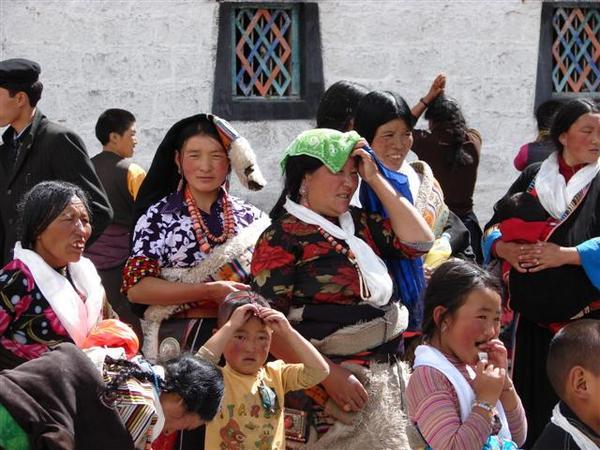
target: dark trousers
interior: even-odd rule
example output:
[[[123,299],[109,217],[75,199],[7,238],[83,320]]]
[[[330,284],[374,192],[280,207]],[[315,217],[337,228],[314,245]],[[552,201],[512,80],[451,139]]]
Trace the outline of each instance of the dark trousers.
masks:
[[[559,400],[551,385],[546,373],[546,361],[549,345],[553,335],[551,331],[536,324],[521,316],[518,320],[514,353],[513,379],[515,388],[521,399],[526,413],[528,428],[527,439],[523,449],[531,448],[550,419],[553,407]]]

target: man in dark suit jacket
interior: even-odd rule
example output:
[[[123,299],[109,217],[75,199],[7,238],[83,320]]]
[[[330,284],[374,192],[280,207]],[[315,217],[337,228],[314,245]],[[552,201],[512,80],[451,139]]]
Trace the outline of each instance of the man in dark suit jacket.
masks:
[[[2,136],[3,142],[0,146],[0,261],[2,266],[11,259],[12,250],[17,239],[18,212],[17,207],[23,196],[28,190],[41,181],[58,180],[71,182],[81,187],[89,195],[92,214],[92,236],[87,244],[92,242],[106,228],[112,217],[112,211],[105,192],[94,170],[83,142],[77,134],[47,119],[36,107],[41,95],[43,86],[39,79],[40,67],[37,63],[24,59],[10,59],[0,62],[0,127],[10,126]]]

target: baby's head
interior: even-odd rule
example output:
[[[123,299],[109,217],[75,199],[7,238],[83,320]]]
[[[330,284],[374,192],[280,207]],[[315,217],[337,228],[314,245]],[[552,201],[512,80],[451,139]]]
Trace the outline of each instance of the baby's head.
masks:
[[[546,366],[548,377],[556,393],[575,413],[581,420],[598,433],[600,432],[600,320],[588,319],[583,319],[571,323],[562,328],[553,338],[550,344]]]
[[[272,331],[258,316],[252,316],[240,327],[236,330],[232,338],[227,344],[223,352],[226,361],[233,369],[242,374],[251,375],[255,374],[266,363],[270,348]],[[239,291],[228,295],[219,307],[217,320],[219,328],[227,323],[236,309],[248,304],[253,304],[260,308],[270,308],[269,304],[263,297],[251,291]]]
[[[496,207],[496,214],[500,221],[512,218],[518,218],[527,222],[544,221],[549,216],[537,198],[527,192],[520,192],[512,195],[501,200]]]

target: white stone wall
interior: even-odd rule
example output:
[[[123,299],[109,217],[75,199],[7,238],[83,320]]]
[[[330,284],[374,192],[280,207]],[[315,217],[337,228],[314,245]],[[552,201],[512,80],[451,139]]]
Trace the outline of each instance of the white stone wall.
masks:
[[[481,131],[484,143],[475,201],[477,212],[482,222],[489,218],[493,202],[502,195],[516,175],[511,162],[519,146],[536,136],[532,112],[535,87],[541,2],[532,0],[448,1],[407,0],[319,1],[326,86],[340,79],[359,81],[372,88],[396,90],[411,104],[424,94],[434,76],[442,70],[448,74],[447,92],[461,103],[471,126]],[[211,0],[63,0],[0,0],[0,58],[26,57],[40,62],[45,90],[40,106],[51,119],[61,122],[81,134],[93,155],[100,149],[92,131],[97,117],[107,107],[120,107],[131,110],[137,116],[140,142],[134,160],[147,168],[166,129],[178,119],[194,113],[208,111],[212,103],[212,89],[218,30],[218,2]],[[233,189],[267,210],[272,205],[280,188],[278,161],[282,151],[298,132],[312,126],[312,121],[233,122],[253,144],[271,184],[260,194],[242,194],[235,182]]]

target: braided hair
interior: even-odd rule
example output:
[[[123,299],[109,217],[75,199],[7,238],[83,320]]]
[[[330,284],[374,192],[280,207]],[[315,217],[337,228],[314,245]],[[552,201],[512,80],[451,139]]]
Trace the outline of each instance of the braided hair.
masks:
[[[464,147],[469,140],[467,132],[468,128],[463,114],[458,103],[454,100],[442,94],[432,101],[426,111],[424,117],[432,123],[432,127],[441,127],[448,133],[450,140],[447,144],[451,147],[446,156],[446,163],[453,171],[458,167],[467,166],[473,163],[473,157],[467,153]]]
[[[113,408],[119,403],[119,388],[128,380],[135,379],[141,382],[151,382],[158,392],[174,393],[180,396],[188,412],[197,413],[202,420],[209,421],[213,419],[217,412],[223,396],[224,390],[223,376],[219,368],[206,360],[187,354],[183,354],[162,364],[165,370],[165,378],[163,379],[156,374],[149,363],[142,359],[139,363],[122,359],[114,359],[107,356],[105,360],[105,372],[108,378],[105,389],[100,393],[100,400],[105,406]],[[111,371],[115,375],[110,375]]]
[[[128,380],[133,378],[141,382],[151,382],[159,392],[163,390],[165,386],[165,381],[160,377],[158,377],[150,367],[145,367],[135,362],[124,359],[115,359],[106,355],[104,368],[108,381],[104,390],[100,395],[101,402],[106,406],[113,408],[119,403],[118,391],[120,386]]]

